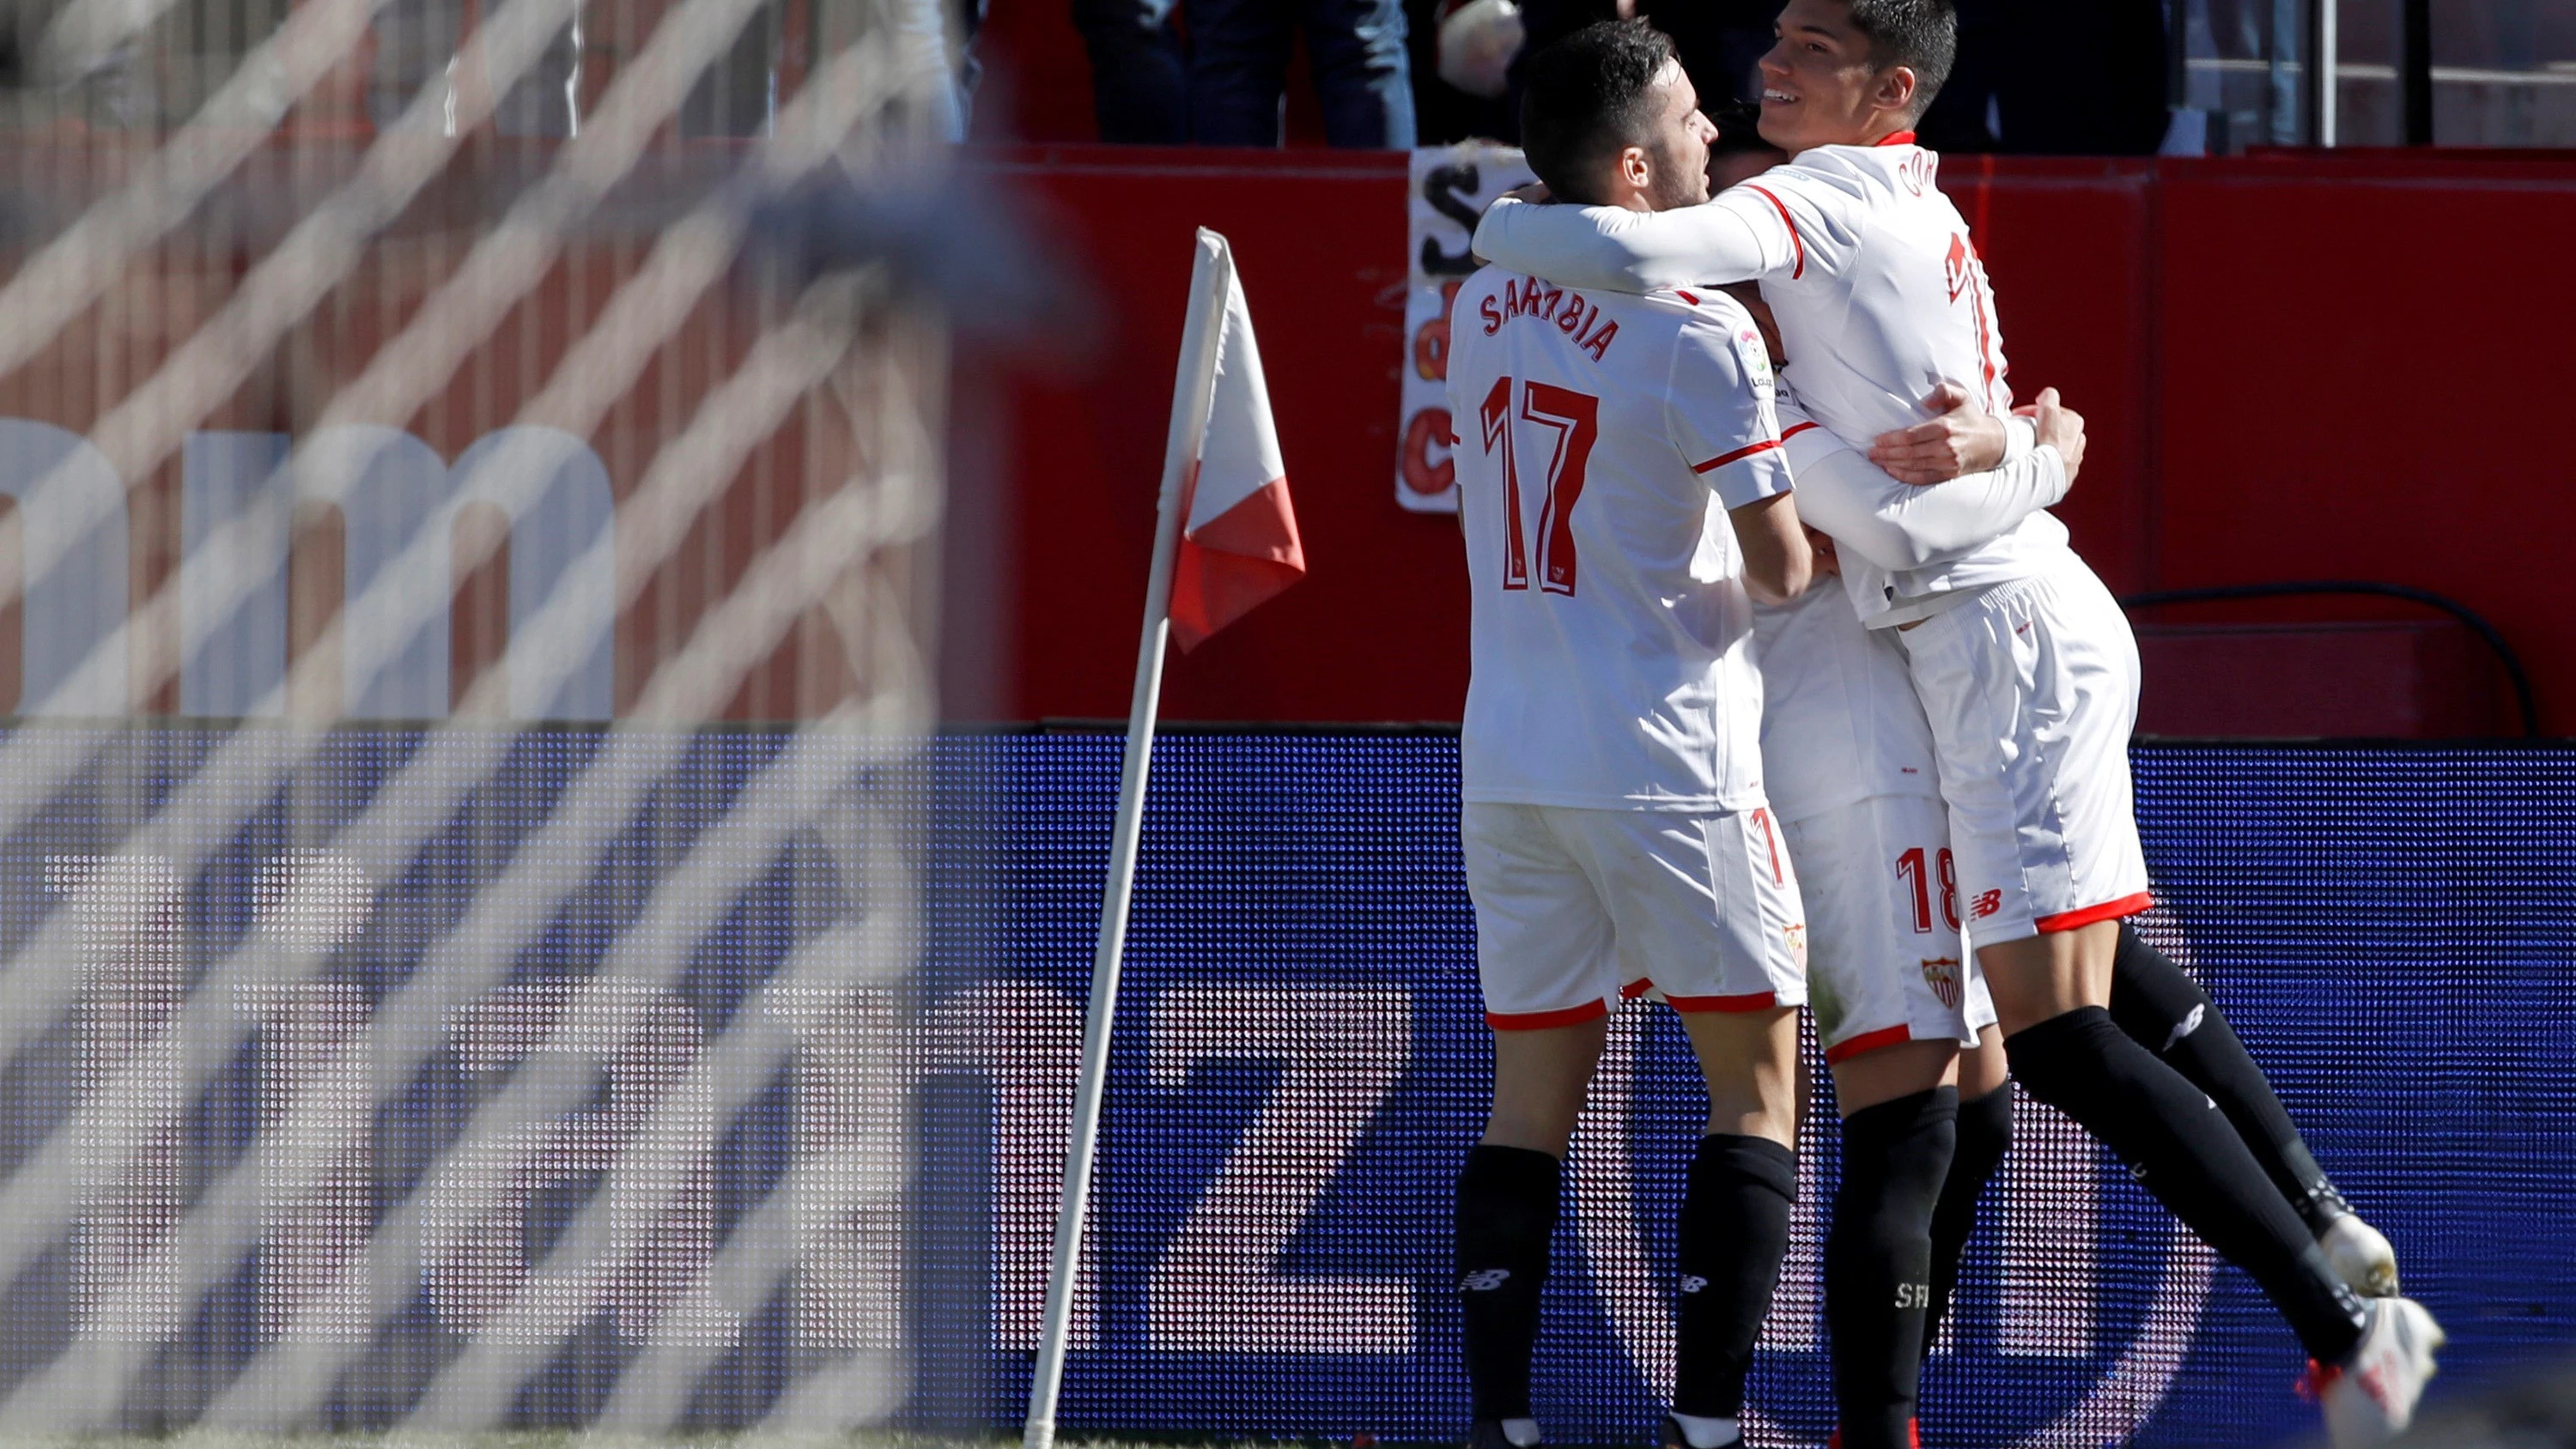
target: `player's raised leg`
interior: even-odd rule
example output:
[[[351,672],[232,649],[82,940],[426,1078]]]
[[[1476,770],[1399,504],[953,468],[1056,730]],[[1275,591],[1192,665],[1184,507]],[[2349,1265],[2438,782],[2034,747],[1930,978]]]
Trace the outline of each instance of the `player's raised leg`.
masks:
[[[2097,579],[2069,553],[2055,566],[1995,587],[1929,617],[1901,635],[1938,744],[1962,885],[2015,1078],[2034,1096],[2064,1111],[2121,1157],[2140,1181],[2213,1248],[2256,1278],[2323,1370],[2329,1423],[2344,1442],[2369,1442],[2363,1425],[2375,1418],[2392,1432],[2409,1418],[2439,1336],[2420,1312],[2369,1310],[2333,1272],[2311,1236],[2213,1101],[2155,1054],[2120,1031],[2107,1010],[2120,918],[2147,906],[2146,876],[2132,811],[2125,745],[2135,716],[2137,656],[2124,619]]]
[[[2356,1214],[2319,1165],[2268,1080],[2215,1003],[2189,973],[2147,942],[2124,920],[2115,952],[2109,1011],[2124,1033],[2160,1056],[2219,1105],[2266,1174],[2319,1243],[2336,1275],[2365,1296],[2388,1297],[2399,1292],[2395,1254],[2387,1239]]]

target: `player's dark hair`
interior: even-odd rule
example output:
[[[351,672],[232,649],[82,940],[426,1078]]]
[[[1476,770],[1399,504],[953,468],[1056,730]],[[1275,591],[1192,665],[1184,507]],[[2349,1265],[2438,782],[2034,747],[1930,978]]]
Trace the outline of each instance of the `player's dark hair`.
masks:
[[[1779,147],[1759,135],[1760,109],[1756,102],[1735,101],[1714,108],[1702,107],[1717,134],[1710,144],[1711,156],[1764,152],[1778,154]]]
[[[1954,66],[1957,48],[1957,26],[1953,0],[1849,0],[1850,23],[1870,42],[1872,63],[1880,69],[1901,65],[1913,70],[1917,81],[1911,113],[1919,118],[1946,81]]]
[[[1653,84],[1675,54],[1669,39],[1642,20],[1597,22],[1550,44],[1525,61],[1521,129],[1524,153],[1532,169],[1555,196],[1583,204],[1599,204],[1609,198],[1595,193],[1599,163],[1627,146],[1645,142],[1654,119]]]

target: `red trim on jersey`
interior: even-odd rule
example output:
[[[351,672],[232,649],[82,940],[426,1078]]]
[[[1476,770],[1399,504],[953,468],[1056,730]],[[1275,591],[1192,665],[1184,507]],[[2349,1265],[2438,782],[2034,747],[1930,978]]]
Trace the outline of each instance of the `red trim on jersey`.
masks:
[[[1608,1014],[1608,1006],[1602,1001],[1596,1000],[1579,1006],[1547,1011],[1516,1013],[1486,1012],[1486,1022],[1494,1030],[1535,1030],[1579,1024]]]
[[[1666,1001],[1677,1012],[1690,1013],[1709,1012],[1742,1013],[1771,1009],[1777,1006],[1776,993],[1766,992],[1739,995],[1677,996],[1667,993]]]
[[[1770,439],[1755,443],[1692,466],[1693,473],[1705,473],[1735,461],[1764,452],[1780,448],[1782,444],[1780,439]]]
[[[1795,424],[1785,430],[1782,435],[1782,441],[1821,426],[1813,421],[1804,421]]]
[[[2142,892],[2093,906],[2036,919],[2034,923],[2036,930],[2042,933],[2056,933],[2074,930],[2088,925],[2138,914],[2152,908],[2153,902],[2150,892]]]
[[[1692,293],[1686,290],[1675,288],[1675,294],[1691,306],[1696,307],[1700,304],[1700,299]]]
[[[1747,188],[1761,195],[1775,207],[1792,236],[1796,260],[1793,270],[1792,281],[1802,276],[1805,261],[1803,240],[1789,211],[1781,200],[1769,190],[1760,186],[1746,183]]]
[[[1827,1048],[1825,1052],[1825,1059],[1828,1065],[1837,1064],[1853,1056],[1908,1042],[1912,1039],[1909,1026],[1900,1024],[1859,1035]]]
[[[1911,129],[1892,133],[1876,142],[1872,145],[1881,146],[1917,144],[1917,133]]]

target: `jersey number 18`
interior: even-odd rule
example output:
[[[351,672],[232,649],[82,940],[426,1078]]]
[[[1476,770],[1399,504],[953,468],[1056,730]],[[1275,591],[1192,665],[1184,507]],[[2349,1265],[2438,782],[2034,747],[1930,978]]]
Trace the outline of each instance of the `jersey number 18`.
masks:
[[[1597,437],[1598,397],[1534,380],[1521,386],[1520,418],[1556,430],[1556,442],[1547,467],[1544,499],[1538,522],[1538,568],[1542,590],[1570,596],[1576,592],[1577,550],[1569,519],[1584,486],[1588,459]],[[1498,377],[1479,409],[1484,449],[1489,456],[1499,451],[1503,462],[1505,539],[1503,587],[1509,591],[1529,588],[1530,558],[1524,534],[1520,479],[1512,438],[1514,378]]]

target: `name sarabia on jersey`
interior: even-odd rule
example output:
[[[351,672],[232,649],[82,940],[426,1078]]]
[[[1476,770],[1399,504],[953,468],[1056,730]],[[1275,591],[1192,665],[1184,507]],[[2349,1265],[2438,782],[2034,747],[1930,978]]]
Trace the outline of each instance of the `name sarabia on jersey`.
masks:
[[[1493,336],[1505,322],[1528,316],[1554,324],[1595,360],[1602,361],[1618,330],[1617,322],[1603,319],[1597,305],[1588,303],[1579,295],[1534,277],[1507,281],[1501,297],[1487,296],[1480,305],[1484,335]]]

